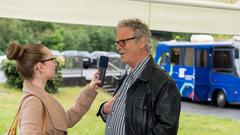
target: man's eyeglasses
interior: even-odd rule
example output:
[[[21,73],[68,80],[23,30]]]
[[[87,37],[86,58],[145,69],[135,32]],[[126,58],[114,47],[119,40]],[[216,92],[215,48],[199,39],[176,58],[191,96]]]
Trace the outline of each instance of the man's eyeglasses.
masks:
[[[115,46],[119,45],[120,47],[124,47],[125,46],[127,41],[131,40],[136,39],[136,37],[132,37],[130,38],[124,39],[117,41],[114,42]]]
[[[57,61],[56,63],[56,59],[57,58],[53,57],[45,60],[38,61],[42,63],[49,61],[53,61],[56,65]]]

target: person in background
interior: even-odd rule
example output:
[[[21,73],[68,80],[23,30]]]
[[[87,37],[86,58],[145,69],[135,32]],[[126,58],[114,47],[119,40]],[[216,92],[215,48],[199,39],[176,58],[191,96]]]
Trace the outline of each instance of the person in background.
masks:
[[[64,109],[57,100],[56,100],[49,94],[45,90],[46,82],[54,78],[55,74],[55,69],[57,65],[56,60],[53,56],[48,48],[43,45],[39,44],[34,44],[23,46],[13,43],[7,49],[6,53],[9,60],[16,60],[16,68],[18,72],[23,80],[23,96],[21,101],[21,105],[18,124],[19,128],[19,134],[26,135],[43,135],[47,134],[52,135],[62,135],[67,134],[67,128],[73,127],[76,123],[80,121],[84,114],[88,111],[98,92],[96,91],[100,82],[97,78],[98,76],[98,72],[95,73],[91,81],[79,95],[76,100],[74,105],[66,111]]]
[[[151,36],[150,31],[147,25],[138,19],[129,19],[120,21],[116,28],[115,45],[118,52],[121,56],[121,60],[130,67],[127,71],[125,76],[120,81],[119,85],[114,93],[114,97],[100,106],[97,116],[101,116],[104,122],[106,122],[105,135],[177,135],[178,130],[181,101],[181,97],[174,81],[168,74],[157,65],[154,62],[153,58],[150,53],[150,40]]]

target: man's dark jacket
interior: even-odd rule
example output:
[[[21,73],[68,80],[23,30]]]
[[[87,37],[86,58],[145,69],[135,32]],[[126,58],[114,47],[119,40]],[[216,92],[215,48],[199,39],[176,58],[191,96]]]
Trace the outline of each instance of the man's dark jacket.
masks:
[[[158,65],[155,64],[153,58],[151,57],[142,73],[141,73],[139,77],[128,90],[126,99],[125,116],[125,125],[126,135],[177,135],[179,120],[181,101],[181,97],[175,83],[171,78],[164,70],[160,69]],[[101,116],[101,111],[102,104],[97,114]],[[120,80],[119,87],[116,89],[118,90],[122,83],[124,79]]]

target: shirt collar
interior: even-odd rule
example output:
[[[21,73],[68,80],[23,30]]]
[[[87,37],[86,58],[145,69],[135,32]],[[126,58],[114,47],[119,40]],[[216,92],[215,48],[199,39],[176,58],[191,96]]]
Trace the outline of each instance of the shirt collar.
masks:
[[[136,74],[137,71],[141,68],[146,65],[147,62],[150,58],[150,56],[146,56],[137,66],[134,67],[136,68],[131,68],[130,66],[127,70],[127,75],[131,75],[134,74],[132,75]]]

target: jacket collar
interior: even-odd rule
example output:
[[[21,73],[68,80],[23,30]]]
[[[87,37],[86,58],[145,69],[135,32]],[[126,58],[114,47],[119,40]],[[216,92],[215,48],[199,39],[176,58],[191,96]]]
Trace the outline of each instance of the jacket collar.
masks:
[[[154,63],[155,64],[152,56],[150,56],[150,58],[146,64],[146,66],[144,70],[142,72],[138,78],[138,80],[145,81],[147,81],[149,78],[151,74],[150,74],[152,71],[154,67]]]
[[[137,80],[140,80],[145,82],[148,81],[149,78],[151,74],[150,74],[152,71],[154,67],[154,63],[155,64],[152,56],[150,54],[150,58],[146,64],[146,66],[140,75]],[[115,95],[118,91],[123,82],[127,75],[127,71],[119,80],[119,82],[117,86],[116,90],[115,90],[113,95]]]
[[[23,91],[25,95],[31,94],[37,97],[42,101],[46,108],[46,110],[50,115],[50,117],[54,127],[57,129],[65,131],[67,131],[67,120],[65,112],[63,108],[52,96],[48,94],[45,90],[31,84],[32,83],[24,82],[23,87]]]

